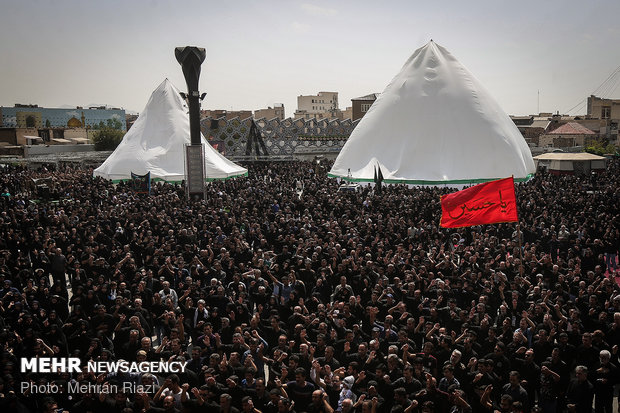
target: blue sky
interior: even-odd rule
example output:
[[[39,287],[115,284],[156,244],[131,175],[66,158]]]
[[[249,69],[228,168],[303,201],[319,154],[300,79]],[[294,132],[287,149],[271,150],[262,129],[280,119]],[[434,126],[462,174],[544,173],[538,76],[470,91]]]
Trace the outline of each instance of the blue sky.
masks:
[[[420,1],[321,1],[301,0],[175,1],[10,0],[1,4],[0,29],[2,61],[0,65],[0,105],[11,106],[16,103],[34,103],[45,106],[104,104],[141,112],[152,91],[167,77],[180,89],[186,89],[181,69],[174,57],[175,46],[194,45],[207,48],[207,58],[202,67],[200,90],[207,93],[203,109],[253,110],[284,102],[287,116],[294,113],[297,96],[337,90],[341,107],[350,106],[350,98],[382,91],[410,55],[432,39],[447,49],[476,76],[509,114],[532,114],[538,110],[537,94],[540,90],[540,112],[565,112],[576,105],[572,113],[586,113],[585,100],[620,64],[620,2],[608,0],[576,1],[505,1],[501,0],[424,2]],[[620,86],[605,96],[620,98]]]

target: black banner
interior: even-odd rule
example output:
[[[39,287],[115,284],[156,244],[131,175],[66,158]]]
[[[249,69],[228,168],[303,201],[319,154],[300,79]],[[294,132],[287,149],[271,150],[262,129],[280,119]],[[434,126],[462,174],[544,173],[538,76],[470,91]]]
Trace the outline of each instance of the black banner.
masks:
[[[144,175],[138,175],[132,172],[131,173],[131,178],[132,186],[133,190],[137,193],[143,193],[150,194],[151,185],[150,180],[150,172]]]

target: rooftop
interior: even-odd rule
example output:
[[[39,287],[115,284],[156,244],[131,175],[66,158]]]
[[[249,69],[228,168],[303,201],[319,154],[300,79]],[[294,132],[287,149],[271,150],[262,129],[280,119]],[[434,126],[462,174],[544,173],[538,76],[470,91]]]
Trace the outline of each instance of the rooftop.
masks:
[[[574,122],[570,122],[562,125],[547,134],[558,135],[595,135],[595,132],[580,124]]]
[[[539,155],[533,158],[537,160],[574,160],[578,161],[593,160],[602,160],[607,159],[604,157],[585,152],[577,153],[557,153],[553,152]]]
[[[369,101],[373,101],[377,99],[379,95],[379,93],[374,93],[364,96],[351,99],[352,100],[360,100]]]

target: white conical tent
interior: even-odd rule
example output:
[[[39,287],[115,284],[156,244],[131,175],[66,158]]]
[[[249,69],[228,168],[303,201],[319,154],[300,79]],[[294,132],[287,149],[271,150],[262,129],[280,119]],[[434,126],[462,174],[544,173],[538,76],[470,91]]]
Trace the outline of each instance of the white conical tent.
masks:
[[[94,171],[94,175],[116,181],[131,178],[131,172],[142,176],[150,171],[152,179],[159,179],[167,181],[181,181],[185,179],[185,144],[190,144],[190,130],[188,108],[179,91],[167,78],[153,92],[145,108],[113,153],[109,156],[103,164]],[[201,136],[205,154],[206,176],[208,180],[229,178],[247,175],[247,170],[225,158]]]
[[[373,182],[376,167],[380,166],[385,182],[427,185],[451,184],[456,185],[480,182],[513,176],[517,180],[525,180],[536,171],[530,150],[516,126],[475,77],[444,48],[431,41],[413,54],[375,102],[354,130],[335,161],[329,176],[363,182]]]

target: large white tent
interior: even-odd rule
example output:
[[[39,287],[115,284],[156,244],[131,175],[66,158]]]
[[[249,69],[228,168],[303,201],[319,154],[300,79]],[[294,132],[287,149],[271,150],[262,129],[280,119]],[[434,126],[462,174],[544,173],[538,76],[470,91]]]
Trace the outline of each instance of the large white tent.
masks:
[[[153,92],[145,108],[113,153],[109,156],[103,164],[94,171],[94,175],[116,181],[131,178],[131,173],[142,175],[151,172],[151,179],[159,179],[167,181],[180,181],[185,179],[185,145],[190,143],[190,126],[187,106],[179,91],[167,78]],[[207,180],[224,179],[247,175],[247,170],[225,158],[201,136],[204,148]]]
[[[536,171],[529,148],[516,126],[474,76],[444,48],[431,41],[412,55],[370,108],[351,135],[338,156],[328,175],[356,182],[372,182],[379,165],[385,183],[403,183],[421,185],[463,185],[514,176],[515,180],[525,180]]]

